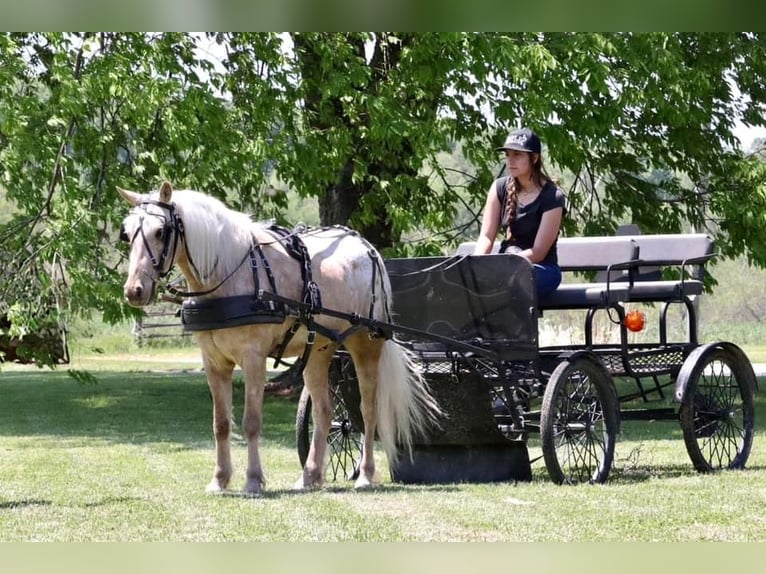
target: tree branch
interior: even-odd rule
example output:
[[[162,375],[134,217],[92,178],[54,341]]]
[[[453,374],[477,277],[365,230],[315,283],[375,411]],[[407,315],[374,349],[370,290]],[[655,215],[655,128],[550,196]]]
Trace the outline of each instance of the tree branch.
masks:
[[[29,231],[29,236],[33,234],[34,229],[42,218],[44,214],[50,216],[52,201],[56,188],[61,179],[63,158],[66,153],[66,147],[74,132],[76,124],[76,118],[72,117],[69,122],[65,135],[58,149],[51,176],[48,186],[48,191],[47,196],[42,208],[32,222]],[[86,41],[91,34],[86,32],[75,59],[75,66],[73,72],[73,78],[78,81],[81,76],[84,59],[84,49]]]

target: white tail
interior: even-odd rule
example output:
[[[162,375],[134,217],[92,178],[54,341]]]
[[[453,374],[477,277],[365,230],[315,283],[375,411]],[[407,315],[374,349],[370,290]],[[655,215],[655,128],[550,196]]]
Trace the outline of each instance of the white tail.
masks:
[[[429,391],[428,385],[412,355],[409,351],[389,338],[384,345],[378,367],[377,404],[377,430],[378,438],[387,455],[390,466],[396,463],[402,450],[411,456],[413,441],[416,435],[432,425],[438,425],[441,409]]]

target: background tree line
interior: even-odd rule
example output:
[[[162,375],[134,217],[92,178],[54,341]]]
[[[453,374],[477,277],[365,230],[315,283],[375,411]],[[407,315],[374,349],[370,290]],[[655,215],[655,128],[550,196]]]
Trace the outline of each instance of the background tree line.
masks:
[[[757,150],[740,150],[732,131],[737,120],[752,125],[766,125],[766,36],[755,33],[479,33],[214,33],[7,33],[0,35],[0,185],[7,208],[0,216],[0,312],[13,319],[10,329],[21,335],[45,322],[51,299],[61,302],[62,312],[75,316],[99,309],[107,321],[116,322],[133,312],[122,303],[121,250],[114,245],[114,229],[126,211],[114,192],[116,186],[149,191],[168,178],[175,186],[202,189],[261,219],[284,219],[290,195],[316,199],[320,223],[352,225],[390,256],[437,253],[474,234],[485,192],[502,165],[495,149],[508,130],[524,124],[538,131],[546,145],[545,159],[568,195],[571,210],[564,229],[566,235],[611,233],[619,222],[635,222],[646,232],[674,232],[692,228],[712,233],[724,258],[742,255],[751,263],[766,267],[766,170]]]

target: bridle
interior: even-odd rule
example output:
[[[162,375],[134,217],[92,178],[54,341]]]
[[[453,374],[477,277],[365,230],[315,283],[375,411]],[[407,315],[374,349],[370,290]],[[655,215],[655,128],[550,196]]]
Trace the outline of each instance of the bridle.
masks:
[[[151,261],[156,277],[149,276],[154,283],[166,277],[173,269],[179,241],[185,241],[185,234],[183,222],[179,214],[175,210],[175,204],[149,199],[144,199],[135,206],[134,210],[139,216],[139,225],[132,237],[128,238],[124,230],[120,229],[120,239],[126,241],[132,246],[136,238],[140,236]],[[152,251],[144,231],[144,215],[149,215],[160,218],[163,223],[160,233],[162,244],[162,249],[158,258]],[[201,291],[184,291],[177,289],[168,283],[164,281],[164,289],[175,296],[184,297],[194,297],[206,295],[215,291],[223,285],[244,263],[250,257],[251,251],[249,251],[238,265],[214,287]],[[198,278],[203,278],[187,249],[186,256],[189,264]],[[154,205],[166,210],[168,214],[149,213],[145,207],[149,205]],[[169,259],[170,263],[165,270],[165,267]]]
[[[172,269],[179,240],[183,240],[184,232],[183,222],[175,210],[175,204],[146,199],[136,205],[136,209],[139,213],[139,226],[129,240],[123,228],[120,232],[120,238],[127,241],[132,246],[136,238],[140,236],[157,276],[151,279],[166,277]],[[162,249],[158,258],[152,250],[144,231],[144,215],[149,215],[160,218],[163,223],[160,233],[160,238],[162,242]],[[155,205],[167,211],[167,215],[154,213],[149,213],[146,209],[146,205]],[[165,268],[168,259],[171,263]],[[196,266],[190,261],[196,272]]]

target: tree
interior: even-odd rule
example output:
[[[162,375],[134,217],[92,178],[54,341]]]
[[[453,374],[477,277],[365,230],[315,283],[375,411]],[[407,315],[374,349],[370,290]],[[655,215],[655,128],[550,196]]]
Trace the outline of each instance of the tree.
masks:
[[[113,245],[114,228],[125,213],[114,192],[116,186],[150,190],[166,177],[176,186],[203,189],[260,218],[278,217],[285,209],[287,187],[303,197],[318,197],[322,224],[351,224],[388,254],[408,255],[434,253],[474,234],[485,192],[501,164],[494,149],[509,129],[522,124],[535,128],[547,145],[546,159],[561,175],[571,208],[565,234],[611,233],[618,221],[631,220],[647,232],[674,232],[690,226],[711,231],[725,257],[744,253],[751,262],[766,267],[766,169],[758,154],[742,154],[732,132],[736,119],[751,125],[765,125],[766,36],[754,33],[595,33],[410,33],[212,34],[0,34],[0,181],[14,214],[0,224],[0,239],[14,259],[0,279],[0,301],[10,305],[33,260],[65,263],[66,313],[101,309],[107,321],[119,321],[133,312],[121,303],[120,250]],[[472,169],[457,175],[438,161],[439,155],[459,149]],[[62,288],[49,278],[40,282],[44,291]],[[219,61],[205,55],[208,47]]]

